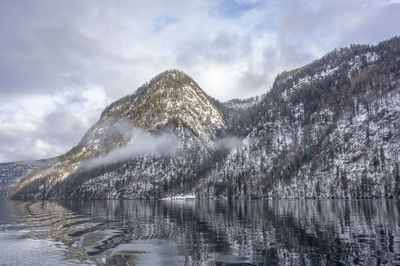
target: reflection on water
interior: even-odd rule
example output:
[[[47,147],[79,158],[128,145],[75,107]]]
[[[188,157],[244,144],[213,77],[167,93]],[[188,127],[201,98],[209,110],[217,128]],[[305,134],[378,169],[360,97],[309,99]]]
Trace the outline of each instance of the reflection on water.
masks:
[[[353,265],[379,264],[396,265],[400,264],[400,205],[397,201],[363,200],[356,201],[332,200],[285,200],[269,201],[265,200],[243,201],[107,201],[25,202],[3,202],[0,206],[0,249],[13,247],[24,248],[30,257],[14,252],[10,254],[0,253],[0,262],[15,262],[15,257],[26,261],[19,264],[40,264],[44,257],[49,264],[158,265],[319,265],[334,264]]]

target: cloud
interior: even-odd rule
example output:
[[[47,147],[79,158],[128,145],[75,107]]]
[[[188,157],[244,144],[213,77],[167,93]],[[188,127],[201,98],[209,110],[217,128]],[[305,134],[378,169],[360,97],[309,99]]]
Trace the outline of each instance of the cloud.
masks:
[[[15,100],[10,100],[0,107],[0,157],[3,157],[5,161],[28,160],[46,158],[52,157],[63,153],[77,145],[87,129],[98,119],[103,108],[105,98],[103,94],[95,88],[82,93],[63,93],[54,95],[50,98],[45,96],[23,96]]]
[[[223,0],[119,1],[56,1],[48,0],[38,1],[30,0],[24,1],[2,0],[0,5],[0,131],[4,140],[0,145],[0,160],[13,160],[52,156],[70,149],[79,139],[87,128],[96,121],[102,109],[111,102],[132,92],[143,83],[164,70],[174,68],[181,69],[191,75],[208,94],[222,101],[232,98],[245,98],[267,92],[277,73],[304,65],[337,47],[342,47],[354,43],[375,43],[399,34],[400,22],[400,2],[393,0],[333,0],[323,1],[309,0],[281,1],[243,0],[227,1]],[[39,148],[36,153],[27,151],[27,147]]]
[[[166,14],[167,15],[161,15],[155,19],[153,26],[154,30],[155,31],[159,33],[161,32],[167,27],[172,24],[179,22],[179,21],[177,18]]]
[[[234,18],[238,16],[242,15],[246,12],[258,7],[261,3],[263,1],[255,0],[224,0],[219,2],[217,12],[221,15],[230,18]]]
[[[237,137],[231,136],[229,137],[223,138],[216,141],[213,145],[215,149],[222,149],[231,150],[243,145],[243,139]]]
[[[162,134],[158,136],[148,134],[137,128],[133,128],[129,133],[126,129],[131,127],[124,123],[113,126],[113,129],[125,135],[127,134],[132,136],[131,140],[123,147],[113,150],[102,157],[92,159],[84,163],[84,169],[90,169],[102,165],[107,165],[109,164],[136,158],[145,154],[157,154],[167,156],[174,156],[178,150],[179,141],[173,134]]]

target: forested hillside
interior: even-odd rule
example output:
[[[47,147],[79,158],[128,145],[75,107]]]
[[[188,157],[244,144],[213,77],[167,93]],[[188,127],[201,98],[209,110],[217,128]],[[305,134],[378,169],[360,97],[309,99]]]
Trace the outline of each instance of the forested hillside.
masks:
[[[202,195],[225,196],[289,198],[320,197],[399,197],[400,127],[400,38],[395,38],[375,46],[357,45],[331,52],[322,58],[301,68],[278,75],[271,91],[245,115],[232,131],[246,137],[243,145],[232,151],[223,163],[219,164],[203,181],[197,189]]]
[[[87,133],[81,142],[68,153],[57,158],[56,162],[24,177],[13,194],[13,198],[157,198],[182,193],[194,193],[199,197],[284,198],[347,198],[400,197],[400,38],[394,38],[374,46],[358,45],[334,50],[325,56],[303,67],[277,75],[272,89],[262,96],[243,100],[233,100],[222,103],[208,96],[191,77],[178,70],[167,71],[155,77],[132,94],[118,100],[106,108],[98,121]]]

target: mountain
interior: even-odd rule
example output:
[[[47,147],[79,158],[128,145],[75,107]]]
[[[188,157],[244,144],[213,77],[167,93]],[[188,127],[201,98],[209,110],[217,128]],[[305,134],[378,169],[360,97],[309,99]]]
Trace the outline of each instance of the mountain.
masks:
[[[168,191],[172,191],[178,186],[182,189],[187,186],[187,179],[191,182],[198,170],[190,166],[194,163],[200,167],[212,154],[212,143],[226,131],[227,126],[221,110],[216,106],[216,102],[203,91],[192,78],[179,70],[170,70],[160,74],[142,86],[134,93],[115,101],[104,110],[98,122],[88,130],[80,143],[70,151],[56,158],[54,162],[48,166],[37,170],[25,176],[11,195],[14,199],[31,198],[45,198],[88,197],[92,198],[115,197],[121,198],[156,197],[168,187]]]
[[[263,99],[244,115],[238,123],[241,129],[235,133],[245,136],[244,144],[231,152],[224,161],[212,170],[196,189],[205,196],[289,198],[354,198],[377,197],[399,197],[400,189],[399,167],[400,159],[400,82],[400,38],[394,38],[374,46],[358,45],[334,51],[306,66],[278,75],[271,89]]]
[[[18,162],[0,163],[0,199],[4,199],[8,198],[10,192],[18,183],[23,176],[29,173],[35,169],[45,166],[48,161],[46,160],[38,160],[36,161],[22,161]]]
[[[171,70],[160,74],[131,94],[113,103],[104,110],[99,120],[85,135],[81,142],[69,152],[56,158],[50,165],[34,171],[24,177],[11,195],[15,199],[34,198],[157,198],[179,193],[190,192],[203,197],[333,198],[400,197],[399,165],[400,161],[400,38],[394,38],[374,46],[358,45],[334,50],[325,56],[303,67],[278,75],[271,90],[261,97],[256,97],[245,100],[233,100],[223,103],[209,97],[189,76],[178,70]]]

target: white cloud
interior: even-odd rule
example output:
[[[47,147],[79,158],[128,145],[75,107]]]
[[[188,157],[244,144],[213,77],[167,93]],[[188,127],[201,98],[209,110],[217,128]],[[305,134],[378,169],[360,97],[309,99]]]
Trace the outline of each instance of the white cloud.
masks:
[[[77,91],[67,92],[63,91],[54,95],[23,95],[20,97],[10,97],[6,103],[0,107],[0,155],[5,161],[26,160],[52,157],[65,152],[77,144],[86,131],[99,117],[102,110],[107,103],[104,91],[97,88],[91,88],[81,93]]]
[[[114,130],[121,131],[121,127],[125,129],[121,132],[124,135],[128,134],[132,136],[132,139],[124,146],[120,148],[114,150],[106,154],[105,156],[89,160],[90,161],[85,162],[84,166],[87,170],[101,165],[106,165],[126,160],[135,158],[141,155],[148,154],[159,154],[163,155],[174,156],[177,151],[179,143],[177,139],[174,135],[168,134],[163,134],[159,136],[150,135],[137,128],[133,128],[131,132],[123,132],[128,128],[132,127],[128,125],[117,126]]]
[[[218,149],[222,149],[231,150],[240,147],[242,144],[243,146],[243,139],[231,136],[232,137],[228,137],[221,139],[219,139],[214,145],[215,148]]]

